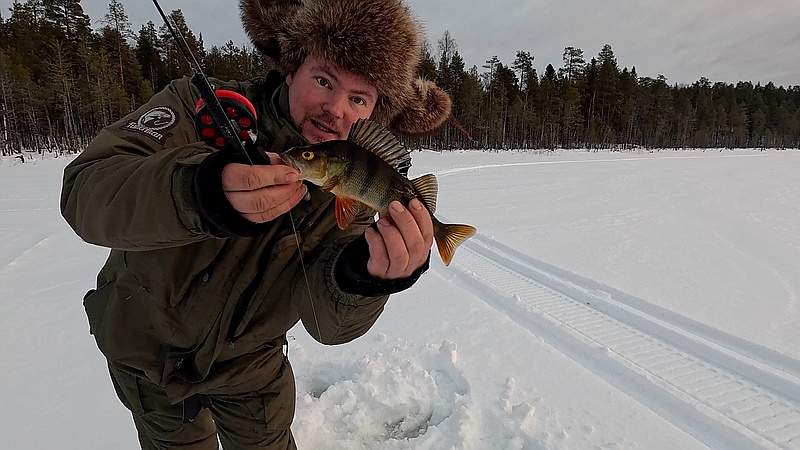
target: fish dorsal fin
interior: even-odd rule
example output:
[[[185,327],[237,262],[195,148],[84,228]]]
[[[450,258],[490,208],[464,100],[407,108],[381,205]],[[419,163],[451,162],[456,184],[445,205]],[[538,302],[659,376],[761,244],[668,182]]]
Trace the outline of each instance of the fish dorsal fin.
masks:
[[[348,136],[348,140],[378,156],[385,162],[402,174],[406,176],[411,165],[411,158],[409,152],[397,138],[387,129],[378,123],[364,119],[359,119],[352,126]]]
[[[436,202],[438,194],[438,183],[434,174],[427,174],[410,181],[414,189],[419,196],[422,202],[431,214],[435,213],[436,207]]]

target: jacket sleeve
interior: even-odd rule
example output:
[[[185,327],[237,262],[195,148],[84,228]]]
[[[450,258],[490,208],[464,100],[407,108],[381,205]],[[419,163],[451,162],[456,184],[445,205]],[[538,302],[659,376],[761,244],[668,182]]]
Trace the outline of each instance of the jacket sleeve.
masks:
[[[61,195],[61,207],[62,215],[79,236],[86,241],[97,245],[124,250],[152,250],[180,246],[212,237],[199,214],[192,192],[193,175],[197,165],[211,153],[212,149],[197,141],[194,125],[194,103],[198,97],[188,79],[175,81],[132,114],[105,128],[65,170]]]

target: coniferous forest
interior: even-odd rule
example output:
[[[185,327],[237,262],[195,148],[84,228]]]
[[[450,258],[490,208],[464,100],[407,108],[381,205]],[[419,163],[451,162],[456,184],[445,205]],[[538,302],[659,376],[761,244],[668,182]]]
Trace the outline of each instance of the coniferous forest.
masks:
[[[453,98],[453,119],[433,136],[408,142],[412,145],[438,149],[535,149],[578,148],[624,150],[646,148],[800,148],[800,85],[787,87],[741,81],[733,84],[700,79],[690,85],[668,84],[666,77],[638,77],[635,67],[619,67],[610,44],[602,46],[596,56],[586,56],[581,48],[565,47],[559,68],[549,63],[541,74],[534,68],[535,55],[521,49],[508,65],[493,55],[480,67],[466,68],[454,38],[446,31],[435,44],[427,43],[419,74],[436,81]],[[174,78],[192,74],[168,28],[150,22],[133,31],[121,2],[111,0],[104,17],[92,20],[83,10],[79,0],[30,0],[17,2],[0,19],[0,151],[5,156],[27,151],[78,152],[104,127],[137,108]],[[249,79],[264,74],[270,66],[252,46],[228,44],[206,48],[201,33],[192,30],[179,9],[169,14],[209,76],[224,79]]]

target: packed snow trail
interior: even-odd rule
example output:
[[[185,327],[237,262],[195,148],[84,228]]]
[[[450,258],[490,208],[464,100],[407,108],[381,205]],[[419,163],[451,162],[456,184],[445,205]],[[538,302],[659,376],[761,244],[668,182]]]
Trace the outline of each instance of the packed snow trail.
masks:
[[[474,292],[487,303],[618,389],[712,448],[800,448],[800,362],[646,303],[641,300],[542,263],[479,234],[460,248],[449,270],[437,265],[441,275]]]

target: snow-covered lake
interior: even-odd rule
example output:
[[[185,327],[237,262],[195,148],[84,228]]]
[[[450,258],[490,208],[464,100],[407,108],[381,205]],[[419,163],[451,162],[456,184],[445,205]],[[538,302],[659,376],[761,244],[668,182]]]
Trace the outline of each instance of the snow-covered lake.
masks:
[[[290,355],[298,381],[298,406],[293,431],[301,449],[705,449],[800,448],[800,151],[713,150],[624,153],[569,151],[542,154],[519,152],[415,152],[412,174],[437,173],[440,187],[437,217],[475,225],[480,233],[459,249],[448,268],[434,255],[432,268],[412,289],[392,297],[381,319],[365,337],[344,346],[324,347],[314,342],[300,326],[291,331]],[[62,171],[67,157],[20,164],[18,160],[0,159],[0,449],[138,449],[133,421],[114,394],[103,359],[90,334],[81,303],[108,251],[82,242],[59,216],[58,201]]]

